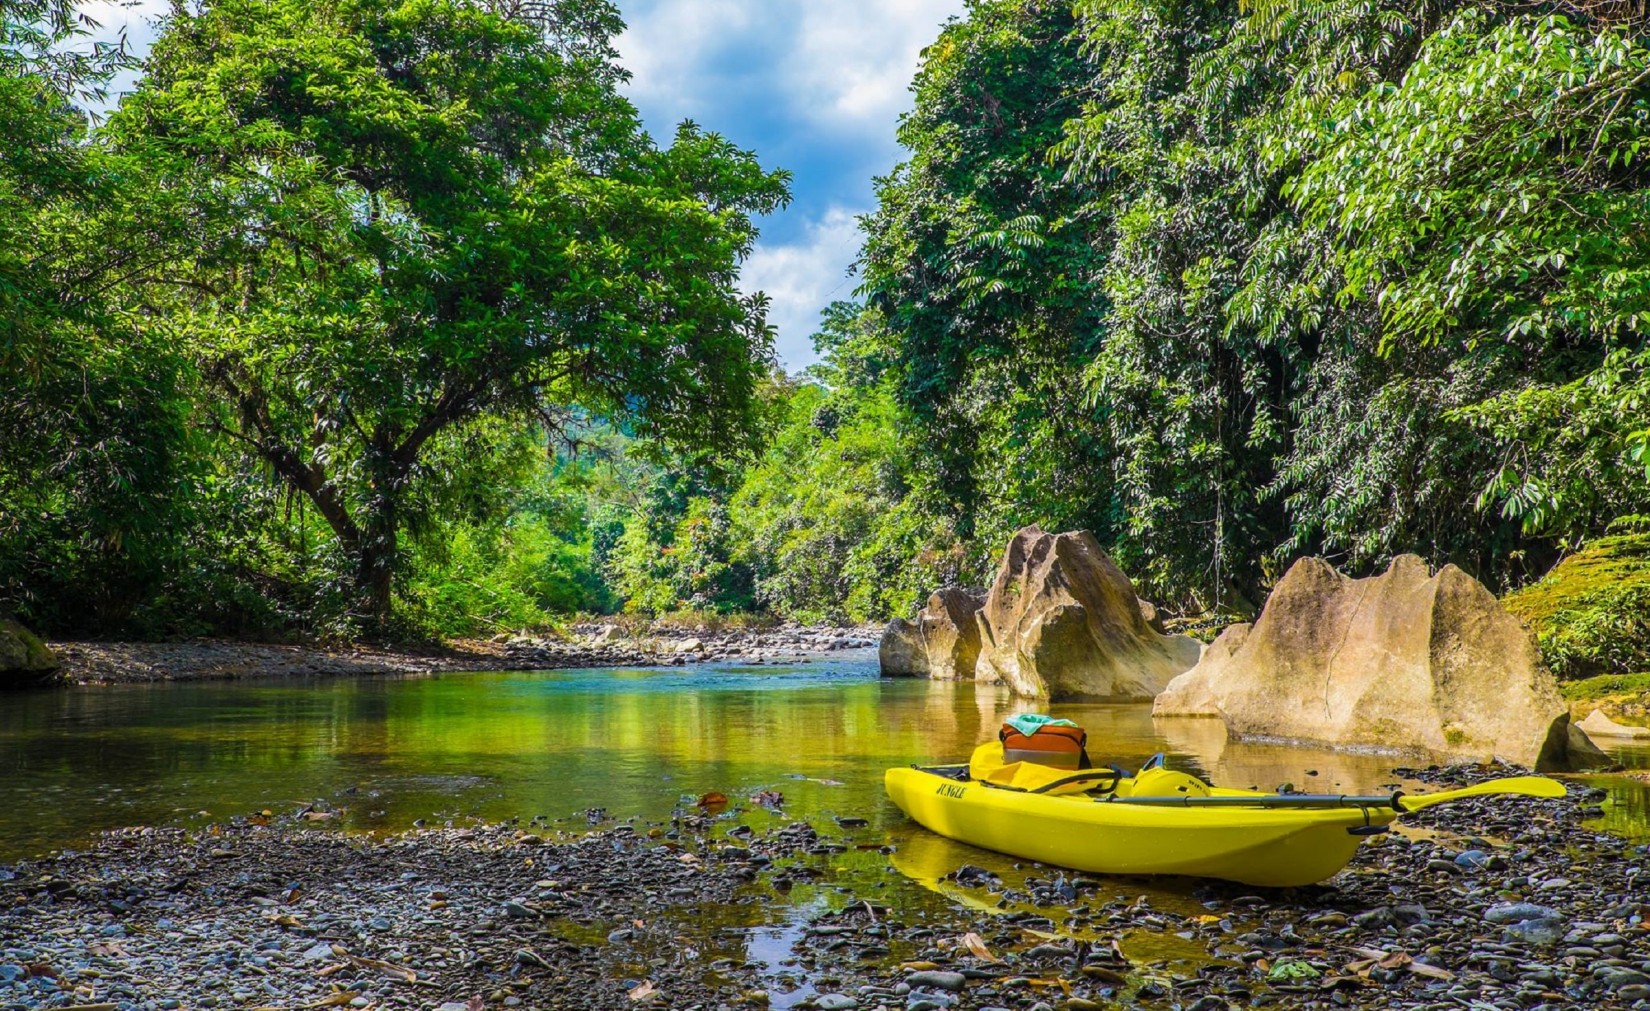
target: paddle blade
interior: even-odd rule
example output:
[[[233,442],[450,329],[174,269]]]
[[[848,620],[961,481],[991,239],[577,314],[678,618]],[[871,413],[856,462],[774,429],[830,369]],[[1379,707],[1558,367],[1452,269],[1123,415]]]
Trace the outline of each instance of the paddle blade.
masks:
[[[1534,776],[1524,776],[1498,779],[1463,788],[1419,795],[1401,795],[1401,811],[1414,811],[1438,804],[1485,795],[1511,794],[1543,798],[1558,798],[1566,796],[1566,789],[1562,783],[1546,777]]]

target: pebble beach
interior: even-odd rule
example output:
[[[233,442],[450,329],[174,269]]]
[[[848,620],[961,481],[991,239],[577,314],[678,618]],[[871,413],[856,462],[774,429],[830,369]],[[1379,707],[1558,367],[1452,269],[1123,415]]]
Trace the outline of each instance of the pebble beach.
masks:
[[[1130,894],[1129,879],[1099,881],[1027,863],[1004,875],[962,861],[940,883],[967,899],[914,915],[868,891],[800,910],[777,952],[751,943],[773,898],[802,882],[829,881],[840,854],[891,850],[858,819],[775,819],[763,830],[739,820],[740,798],[724,813],[686,807],[667,823],[613,823],[594,810],[581,826],[526,822],[420,829],[388,836],[350,835],[329,827],[325,808],[251,814],[200,830],[132,829],[106,834],[92,847],[0,868],[0,1008],[161,1011],[177,1008],[683,1008],[811,1007],[828,1011],[1079,1010],[1118,1006],[1206,1011],[1245,1007],[1536,1008],[1650,1006],[1650,901],[1639,880],[1645,849],[1588,828],[1602,794],[1573,783],[1568,797],[1553,801],[1480,799],[1432,808],[1404,818],[1405,830],[1368,841],[1347,870],[1321,886],[1268,892],[1213,882],[1184,882],[1187,903],[1171,910]],[[1397,770],[1442,787],[1508,773],[1506,767]],[[1198,958],[1141,959],[1121,939],[1156,935]]]

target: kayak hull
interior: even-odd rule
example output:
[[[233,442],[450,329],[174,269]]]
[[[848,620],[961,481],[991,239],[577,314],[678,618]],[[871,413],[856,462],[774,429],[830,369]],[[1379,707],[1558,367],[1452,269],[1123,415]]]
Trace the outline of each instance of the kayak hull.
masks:
[[[885,773],[886,793],[905,814],[929,830],[967,844],[1030,860],[1092,873],[1116,875],[1182,875],[1216,878],[1258,886],[1283,887],[1307,885],[1324,880],[1346,867],[1364,837],[1347,830],[1388,825],[1398,814],[1392,810],[1347,808],[1309,809],[1151,807],[1107,802],[1087,795],[1052,796],[1018,792],[955,780],[916,768],[893,768]],[[1247,791],[1215,790],[1215,795],[1254,796]]]

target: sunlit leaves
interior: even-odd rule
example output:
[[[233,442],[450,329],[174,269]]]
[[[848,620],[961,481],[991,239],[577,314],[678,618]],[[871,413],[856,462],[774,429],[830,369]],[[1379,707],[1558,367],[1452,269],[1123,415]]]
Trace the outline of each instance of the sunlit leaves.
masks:
[[[158,318],[227,400],[217,427],[286,486],[311,501],[348,557],[372,612],[386,613],[400,534],[417,530],[445,481],[428,456],[438,437],[493,418],[552,429],[572,410],[626,418],[637,432],[694,449],[737,449],[747,438],[755,388],[772,355],[763,299],[736,291],[737,269],[755,241],[755,218],[786,203],[788,175],[763,170],[751,153],[685,123],[667,148],[655,145],[620,94],[611,40],[622,24],[607,0],[483,4],[461,0],[361,0],[323,6],[284,0],[225,0],[172,14],[139,88],[113,117],[106,136],[113,150],[145,165],[157,190],[175,195],[193,238],[138,280]]]

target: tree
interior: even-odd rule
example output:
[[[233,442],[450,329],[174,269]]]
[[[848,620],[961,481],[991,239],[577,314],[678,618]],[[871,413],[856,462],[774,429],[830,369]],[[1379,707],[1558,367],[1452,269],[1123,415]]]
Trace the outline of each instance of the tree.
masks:
[[[755,388],[771,356],[764,298],[735,292],[736,270],[757,236],[753,218],[787,203],[788,174],[763,170],[752,155],[685,122],[668,148],[655,145],[616,88],[623,79],[610,41],[623,25],[607,0],[490,5],[464,0],[356,0],[320,5],[297,0],[225,0],[173,11],[138,88],[112,117],[104,136],[110,149],[140,164],[150,188],[175,195],[193,240],[136,279],[148,325],[174,339],[224,401],[210,423],[320,513],[347,558],[365,611],[380,621],[390,613],[401,538],[447,479],[426,461],[433,441],[482,418],[504,417],[555,429],[575,411],[623,417],[640,434],[698,446],[732,446],[742,437]]]
[[[93,25],[64,0],[0,0],[0,178],[0,612],[13,610],[56,629],[109,617],[153,593],[171,549],[166,540],[177,524],[186,410],[178,364],[166,348],[138,339],[109,297],[126,261],[121,251],[144,246],[135,218],[126,211],[121,174],[110,158],[87,144],[88,118],[75,102],[101,98],[108,78],[128,62],[122,42],[92,43],[86,37]]]
[[[916,106],[900,125],[899,139],[910,151],[909,159],[878,184],[879,207],[864,220],[863,294],[885,322],[878,368],[892,384],[899,407],[914,419],[905,431],[921,475],[919,493],[927,509],[950,518],[959,532],[995,545],[1022,524],[1085,525],[1104,531],[1115,525],[1099,413],[1085,404],[1081,370],[1100,342],[1106,301],[1093,282],[1108,252],[1096,239],[1101,223],[1084,215],[1085,189],[1049,156],[1081,104],[1082,38],[1070,4],[1033,0],[970,0],[965,18],[948,24],[925,54],[913,86]]]

